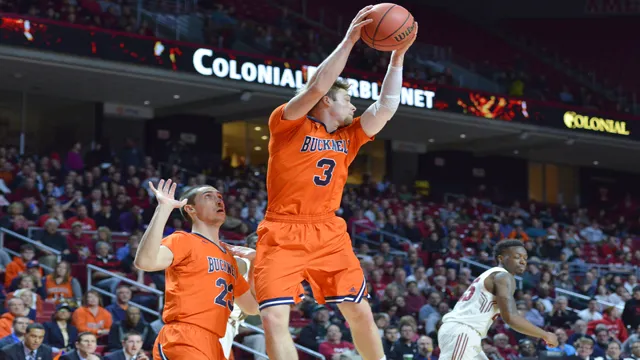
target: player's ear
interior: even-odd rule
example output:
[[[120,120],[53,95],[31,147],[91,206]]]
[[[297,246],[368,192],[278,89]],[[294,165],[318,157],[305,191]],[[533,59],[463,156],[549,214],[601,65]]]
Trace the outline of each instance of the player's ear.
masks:
[[[328,95],[324,95],[321,101],[324,105],[329,106],[331,105],[332,101],[332,100]]]

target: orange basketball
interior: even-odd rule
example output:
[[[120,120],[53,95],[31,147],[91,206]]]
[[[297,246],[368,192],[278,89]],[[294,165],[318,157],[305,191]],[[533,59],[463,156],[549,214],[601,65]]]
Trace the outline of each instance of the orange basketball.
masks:
[[[401,47],[407,41],[411,40],[415,35],[415,21],[411,13],[403,7],[392,3],[381,3],[373,7],[372,11],[366,18],[374,20],[362,29],[361,36],[362,40],[369,46],[380,51],[392,51]]]

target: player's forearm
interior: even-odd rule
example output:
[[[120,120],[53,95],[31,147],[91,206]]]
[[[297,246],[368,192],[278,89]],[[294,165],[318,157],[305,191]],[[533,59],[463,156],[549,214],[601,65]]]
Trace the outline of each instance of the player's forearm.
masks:
[[[537,338],[542,338],[545,334],[544,330],[534,325],[527,320],[523,317],[518,314],[513,314],[507,318],[503,318],[508,325],[515,330],[525,335],[531,336]]]
[[[399,106],[402,87],[402,72],[403,68],[390,64],[383,82],[379,99],[367,109],[361,118],[361,124],[367,136],[374,136],[379,133],[389,120],[393,117]]]
[[[163,236],[165,226],[173,210],[173,207],[157,206],[153,216],[148,227],[143,235],[136,253],[134,264],[138,269],[146,270],[155,268]]]
[[[322,94],[326,94],[345,68],[349,55],[355,44],[346,39],[345,39],[335,49],[318,67],[316,71],[308,82],[308,88]]]

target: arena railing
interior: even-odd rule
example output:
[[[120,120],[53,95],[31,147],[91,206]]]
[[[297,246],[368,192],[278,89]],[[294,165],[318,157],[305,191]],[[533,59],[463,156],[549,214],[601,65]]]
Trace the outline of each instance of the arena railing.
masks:
[[[45,229],[41,227],[28,227],[27,232],[27,236],[30,238],[34,238],[35,235],[40,233],[44,231]],[[127,232],[113,232],[112,230],[111,234],[112,238],[115,237],[121,237],[128,238],[131,234]],[[98,230],[83,230],[82,233],[89,235],[96,235]],[[72,229],[64,229],[58,228],[56,231],[63,234],[70,233]],[[112,242],[121,242],[126,243],[128,239],[112,239]]]
[[[482,272],[491,268],[491,266],[486,265],[468,258],[465,257],[460,259],[461,262],[465,265],[466,265],[466,268],[470,269],[473,267],[482,269]],[[516,281],[518,289],[523,289],[523,278],[520,276],[514,276],[514,277]]]
[[[119,279],[120,281],[144,290],[158,297],[158,309],[154,310],[140,304],[130,301],[131,304],[139,308],[140,310],[159,318],[161,317],[163,302],[164,304],[164,293],[159,290],[130,279],[112,272],[93,265],[87,265],[87,289],[95,291],[114,300],[117,296],[94,285],[92,281],[92,276],[94,272],[99,272],[113,278]],[[234,341],[234,346],[255,355],[268,359],[268,356],[264,353],[259,352],[243,344]],[[321,359],[325,359],[324,356],[312,350],[297,344],[295,344],[296,348],[305,353],[315,358]],[[264,330],[249,324],[242,323],[241,326],[264,335]]]
[[[300,345],[294,342],[295,348],[315,358],[324,360],[325,358],[322,354]],[[264,330],[251,324],[243,323],[240,326],[259,333],[264,335]],[[265,355],[264,356],[265,358],[269,358]]]
[[[56,256],[59,262],[61,256],[61,252],[38,241],[33,240],[25,236],[5,228],[0,228],[0,248],[2,248],[8,253],[14,256],[21,256],[18,252],[9,249],[4,246],[5,240],[5,236],[10,236],[25,243],[30,244],[36,248],[50,253]],[[43,264],[39,266],[49,273],[53,272],[53,268]]]
[[[386,241],[385,238],[390,238],[396,241],[400,244],[406,243],[412,246],[413,243],[408,239],[396,234],[368,226],[356,223],[353,223],[351,231],[352,242],[355,243],[356,240],[370,244],[377,245],[376,250],[381,243]],[[359,229],[364,230],[371,231],[375,233],[373,237],[379,239],[376,241],[368,237],[357,234]],[[392,248],[391,253],[395,255],[406,255],[405,251],[398,250]]]
[[[128,278],[115,273],[96,266],[89,264],[87,266],[87,290],[93,290],[114,300],[117,296],[94,285],[92,278],[94,272],[105,274],[110,278],[118,278],[120,281],[144,290],[154,295],[158,296],[158,310],[154,310],[140,304],[132,302],[130,303],[147,313],[159,317],[161,316],[161,311],[164,300],[164,293],[161,291],[146,285],[141,282],[132,280]]]

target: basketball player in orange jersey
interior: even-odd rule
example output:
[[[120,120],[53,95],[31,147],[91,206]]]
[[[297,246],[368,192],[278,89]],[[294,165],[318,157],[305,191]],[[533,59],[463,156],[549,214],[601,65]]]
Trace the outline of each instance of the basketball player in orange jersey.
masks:
[[[315,299],[320,303],[336,303],[348,322],[359,354],[366,360],[385,359],[381,342],[368,302],[364,274],[354,253],[344,220],[336,216],[348,174],[348,168],[362,145],[371,140],[393,116],[399,105],[402,86],[402,71],[404,56],[416,38],[409,40],[404,46],[392,53],[389,67],[381,89],[380,98],[359,117],[354,119],[355,106],[351,104],[347,84],[338,79],[354,46],[359,39],[362,27],[371,22],[367,17],[372,7],[368,6],[361,10],[352,22],[344,39],[328,58],[322,63],[303,89],[291,100],[275,109],[269,118],[270,141],[267,179],[268,205],[264,220],[257,229],[259,237],[255,265],[255,288],[267,341],[267,351],[271,360],[292,360],[298,358],[288,329],[290,305],[300,301],[298,286],[304,279],[310,283]]]
[[[150,183],[158,203],[155,213],[141,241],[136,255],[135,266],[145,271],[157,271],[166,269],[165,305],[163,312],[164,325],[157,338],[153,351],[153,359],[158,360],[176,359],[195,360],[221,360],[225,359],[220,339],[224,337],[229,316],[236,303],[246,314],[258,314],[258,305],[250,290],[250,286],[240,273],[236,262],[229,248],[219,240],[219,229],[225,220],[225,209],[222,197],[216,189],[208,185],[191,188],[183,194],[179,201],[174,198],[176,184],[161,179],[157,189]],[[192,223],[192,233],[179,231],[162,239],[164,227],[172,211],[178,207],[184,217]]]

